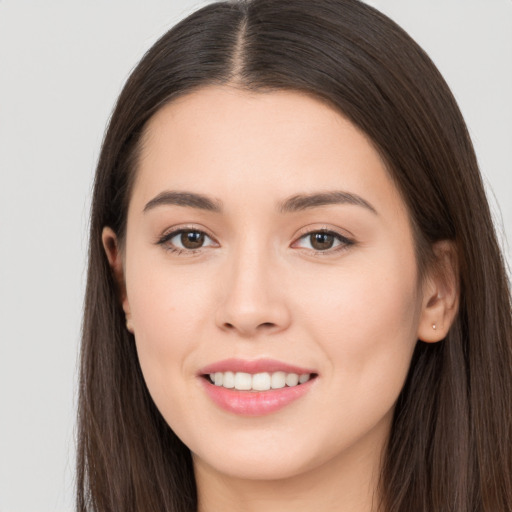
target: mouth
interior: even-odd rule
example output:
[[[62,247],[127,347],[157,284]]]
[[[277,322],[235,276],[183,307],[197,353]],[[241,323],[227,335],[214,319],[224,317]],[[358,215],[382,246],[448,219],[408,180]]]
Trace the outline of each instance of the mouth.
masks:
[[[282,389],[285,388],[291,388],[302,385],[317,377],[317,373],[298,373],[281,371],[269,372],[261,372],[253,374],[245,372],[236,372],[230,371],[220,372],[220,371],[202,375],[203,378],[213,385],[227,389],[233,389],[239,391],[248,391],[257,392]]]
[[[208,366],[202,369],[198,376],[208,397],[219,407],[225,411],[242,416],[261,416],[278,411],[307,394],[313,387],[318,377],[318,373],[309,369],[291,365],[273,360],[263,360],[249,361],[237,359],[229,359]]]

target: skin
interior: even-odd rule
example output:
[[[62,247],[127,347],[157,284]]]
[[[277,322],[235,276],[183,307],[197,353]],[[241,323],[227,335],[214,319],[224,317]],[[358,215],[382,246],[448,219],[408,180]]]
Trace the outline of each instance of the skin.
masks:
[[[192,451],[201,511],[367,511],[376,510],[376,489],[381,457],[389,433],[394,406],[407,374],[413,350],[418,339],[433,343],[444,338],[456,311],[457,297],[453,251],[445,241],[433,247],[439,265],[420,283],[409,214],[378,153],[361,132],[335,110],[316,99],[296,92],[249,93],[230,86],[212,86],[192,93],[163,107],[148,124],[129,208],[126,238],[122,248],[108,226],[102,234],[106,253],[122,289],[128,328],[134,333],[141,366],[150,393],[166,421]],[[248,360],[270,358],[313,369],[318,375],[307,394],[275,413],[256,417],[243,417],[220,409],[205,393],[197,371],[207,365],[233,356]],[[278,206],[294,195],[343,191],[361,197],[370,207],[357,204],[329,204],[283,213]],[[221,212],[171,204],[146,205],[165,190],[203,194],[222,206]],[[205,245],[197,250],[173,251],[180,242],[180,235],[159,244],[163,236],[182,228],[206,232]],[[308,234],[326,229],[339,235],[331,249],[317,250]]]

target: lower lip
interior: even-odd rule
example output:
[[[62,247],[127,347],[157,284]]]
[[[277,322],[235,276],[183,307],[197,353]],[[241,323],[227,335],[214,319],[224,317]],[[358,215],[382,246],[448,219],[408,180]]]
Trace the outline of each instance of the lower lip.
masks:
[[[266,391],[240,391],[217,386],[213,384],[205,378],[201,378],[205,390],[208,395],[215,404],[224,410],[238,415],[249,416],[260,416],[273,413],[282,409],[291,403],[304,396],[311,388],[312,384],[317,378],[312,378],[306,383],[295,386]]]

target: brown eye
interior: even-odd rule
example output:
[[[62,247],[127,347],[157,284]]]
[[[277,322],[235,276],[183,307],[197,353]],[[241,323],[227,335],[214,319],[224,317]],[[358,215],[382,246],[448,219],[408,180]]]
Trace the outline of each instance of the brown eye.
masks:
[[[193,229],[180,229],[165,235],[156,242],[165,248],[165,250],[170,252],[187,254],[187,252],[193,253],[194,251],[208,247],[217,247],[218,245],[212,238],[202,231]]]
[[[318,253],[324,252],[329,254],[345,248],[347,248],[355,243],[353,240],[345,237],[338,233],[331,231],[321,230],[319,231],[313,231],[305,234],[296,241],[292,246],[298,248],[308,249]]]
[[[315,233],[309,234],[311,247],[316,250],[321,250],[319,251],[331,249],[334,245],[335,239],[334,235],[328,233],[319,232]]]
[[[197,231],[183,231],[180,236],[180,241],[182,246],[187,249],[197,249],[203,246],[205,239],[205,234],[201,232]]]

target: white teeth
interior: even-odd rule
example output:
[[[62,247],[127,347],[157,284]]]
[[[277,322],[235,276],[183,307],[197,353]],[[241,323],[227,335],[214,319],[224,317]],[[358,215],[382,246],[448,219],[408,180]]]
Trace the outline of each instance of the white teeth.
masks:
[[[299,384],[302,384],[310,380],[310,374],[301,374],[299,377]]]
[[[230,389],[234,388],[235,386],[235,374],[232,372],[225,372],[223,376],[223,387]]]
[[[311,374],[303,374],[299,375],[295,373],[287,373],[280,371],[271,373],[265,372],[255,374],[251,374],[244,372],[229,372],[216,372],[209,375],[211,382],[217,386],[221,386],[226,388],[247,391],[251,390],[256,391],[266,391],[272,389],[280,389],[286,386],[292,387],[305,383],[311,379]]]
[[[297,374],[291,373],[289,374],[287,374],[285,379],[286,385],[290,387],[295,386],[297,385],[299,381],[299,377]]]
[[[260,373],[252,375],[252,389],[260,391],[270,390],[271,386],[271,379],[270,374],[265,372],[266,373]]]
[[[235,383],[235,389],[240,390],[251,390],[252,386],[252,377],[250,374],[242,372],[237,372],[235,375],[235,380],[234,385]]]
[[[271,381],[271,385],[272,389],[279,389],[285,387],[286,383],[286,374],[283,372],[276,372],[272,374]]]

